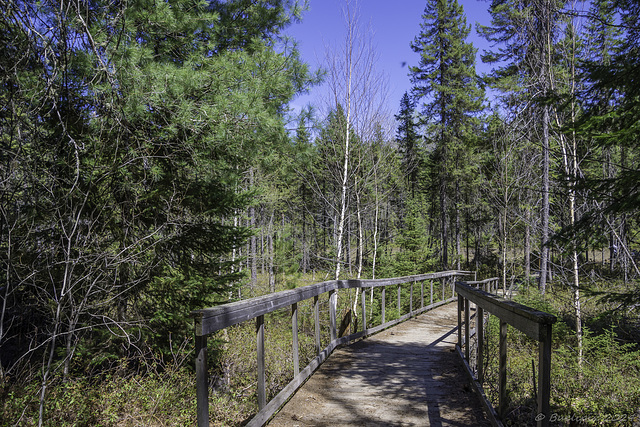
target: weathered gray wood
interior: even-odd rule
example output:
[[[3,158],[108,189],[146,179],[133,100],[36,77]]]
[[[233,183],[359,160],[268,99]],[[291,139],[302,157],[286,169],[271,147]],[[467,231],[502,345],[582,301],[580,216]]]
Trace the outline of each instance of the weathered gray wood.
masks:
[[[337,291],[334,289],[329,292],[329,300],[330,322],[330,333],[331,341],[336,340],[337,336],[337,312],[336,314],[337,306]]]
[[[469,360],[470,348],[470,303],[468,299],[464,299],[464,314],[465,320],[464,318],[465,328],[465,356],[466,360]]]
[[[461,347],[456,347],[456,351],[463,363],[469,380],[472,384],[474,390],[480,399],[482,403],[485,410],[485,413],[489,416],[489,420],[494,427],[502,427],[503,425],[499,418],[497,413],[489,401],[484,391],[482,384],[474,378],[473,372],[468,364],[467,360],[465,360],[460,348]]]
[[[381,309],[381,318],[382,324],[386,324],[386,286],[382,288],[381,296],[381,300],[382,304]]]
[[[333,352],[339,346],[361,338],[367,337],[378,333],[384,330],[397,325],[409,319],[409,313],[399,318],[375,327],[346,336],[340,338],[332,342],[325,348],[318,352],[318,356],[307,366],[286,386],[251,420],[245,425],[249,427],[258,427],[264,425],[276,412],[296,391]],[[420,310],[419,314],[435,309],[452,302],[453,298],[448,300],[435,303]]]
[[[265,366],[264,330],[264,316],[262,315],[256,318],[256,332],[257,354],[257,393],[259,410],[260,409],[264,408],[266,404],[266,389]]]
[[[313,360],[286,386],[253,418],[245,425],[248,427],[259,427],[264,425],[273,415],[295,392],[332,353],[337,346],[346,342],[343,338],[338,341],[331,343],[324,349],[320,351],[317,357]]]
[[[349,288],[382,287],[383,301],[382,306],[383,324],[352,335],[346,339],[354,339],[377,332],[407,319],[411,316],[411,312],[390,322],[385,322],[385,287],[420,280],[429,280],[470,275],[469,271],[447,271],[442,272],[388,279],[332,281],[323,282],[288,291],[281,292],[201,310],[196,310],[191,313],[194,318],[195,333],[196,337],[205,337],[214,332],[245,321],[256,318],[256,334],[258,366],[258,394],[259,406],[263,408],[266,398],[264,364],[264,315],[273,311],[288,307],[310,298],[314,298],[314,316],[316,345],[319,356],[321,353],[319,311],[319,296],[324,293],[330,293],[330,318],[332,339],[330,345],[339,345],[344,339],[336,339],[336,290]],[[203,399],[201,390],[198,394],[198,419],[206,419],[208,425],[208,397]],[[197,387],[205,391],[208,383],[206,366],[198,362],[196,370],[200,372]],[[434,308],[453,299],[449,299],[420,309],[418,313]],[[202,348],[197,343],[203,341],[196,338],[196,354],[206,351],[206,339]],[[399,297],[399,313],[401,309]]]
[[[488,293],[479,289],[474,289],[466,283],[456,283],[455,287],[458,294],[459,301],[473,301],[477,307],[477,364],[478,384],[482,384],[484,377],[482,362],[483,358],[484,326],[484,309],[500,318],[499,365],[499,376],[498,380],[499,398],[499,405],[498,412],[503,419],[508,404],[507,397],[506,379],[507,359],[507,333],[509,324],[515,327],[539,342],[538,414],[536,418],[538,426],[548,426],[550,417],[550,387],[551,365],[551,340],[552,326],[557,320],[555,316],[524,306]],[[465,319],[467,307],[465,302],[459,303],[459,326],[461,322],[461,311],[465,309]],[[496,285],[496,280],[476,282],[476,285],[486,284],[491,288]],[[458,352],[462,356],[461,348],[462,344],[459,337]],[[464,360],[468,363],[469,354],[465,351]]]
[[[196,382],[197,404],[197,419],[198,427],[209,427],[208,389],[207,360],[207,336],[197,335],[195,337],[196,359]]]
[[[556,316],[536,310],[506,299],[498,297],[478,289],[475,289],[463,283],[456,283],[456,291],[465,298],[472,300],[474,303],[500,318],[535,340],[540,341],[541,333],[541,325],[552,324],[557,321]]]
[[[464,297],[459,296],[458,299],[458,328],[457,332],[458,338],[458,346],[461,350],[462,346],[462,342],[463,340],[462,333],[462,314],[464,310],[464,301],[465,301]]]
[[[421,281],[421,301],[420,308],[423,308],[424,306],[424,281]]]
[[[456,340],[451,331],[455,325],[456,307],[443,306],[440,311],[416,318],[376,336],[336,350],[332,355],[269,423],[270,427],[317,426],[349,426],[418,425],[422,426],[453,425],[485,426],[489,425],[482,411],[480,402],[474,394],[465,392],[466,377],[463,368],[451,353]]]
[[[433,280],[430,280],[430,305],[433,304]]]
[[[397,287],[397,304],[398,316],[401,316],[402,311],[401,310],[401,285],[400,283]]]
[[[362,316],[363,332],[366,332],[367,328],[366,306],[366,288],[362,288],[361,302],[362,308]],[[373,292],[373,290],[370,291]]]
[[[292,329],[292,350],[294,370],[294,375],[298,375],[300,370],[299,365],[299,353],[298,330],[298,310],[297,303],[294,303],[291,307]]]
[[[200,321],[197,325],[196,334],[201,335],[206,335],[225,328],[283,308],[287,308],[293,304],[303,301],[333,290],[354,288],[387,286],[396,285],[413,281],[447,277],[471,275],[471,271],[448,271],[386,279],[350,280],[327,281],[306,286],[295,289],[244,300],[215,307],[192,311],[191,315]]]
[[[410,297],[409,312],[412,316],[413,314],[413,299],[414,283],[416,282],[411,282],[410,285]]]
[[[316,354],[320,354],[321,350],[320,333],[319,304],[319,297],[314,295],[314,320],[315,330],[314,330],[316,349]]]
[[[549,426],[550,420],[550,393],[551,385],[550,381],[551,375],[551,367],[552,325],[546,324],[544,330],[544,335],[539,346],[539,363],[538,394],[538,413],[543,415],[538,417],[537,423],[538,427],[545,426]]]
[[[248,321],[260,315],[263,315],[279,309],[287,308],[293,304],[333,290],[343,284],[333,281],[329,281],[277,293],[240,301],[206,309],[193,311],[192,315],[197,318],[201,319],[201,330],[196,332],[197,334],[206,335],[244,321]]]
[[[482,307],[477,307],[476,318],[477,347],[476,368],[478,381],[481,386],[484,382],[484,369],[483,365],[484,347],[484,311]]]
[[[499,346],[499,408],[498,412],[501,418],[504,419],[508,403],[507,400],[507,339],[508,323],[500,319]]]

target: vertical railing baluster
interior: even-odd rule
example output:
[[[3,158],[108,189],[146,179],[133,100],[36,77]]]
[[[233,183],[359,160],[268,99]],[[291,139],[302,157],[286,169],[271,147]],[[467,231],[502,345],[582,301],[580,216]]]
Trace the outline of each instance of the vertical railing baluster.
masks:
[[[476,331],[477,339],[476,362],[477,378],[481,386],[483,384],[484,376],[483,366],[484,328],[484,309],[478,306],[477,305],[476,318]]]
[[[433,279],[431,279],[430,282],[430,305],[433,305]]]
[[[505,416],[507,407],[507,336],[508,324],[500,318],[499,356],[499,415],[503,420]]]
[[[316,353],[319,355],[321,351],[320,328],[319,309],[319,296],[314,296],[314,317],[315,331]]]
[[[265,371],[264,326],[264,315],[261,315],[256,318],[256,330],[257,352],[257,385],[258,405],[260,410],[266,406],[266,386]]]
[[[381,320],[382,324],[386,323],[386,286],[382,286],[381,295]]]
[[[470,351],[469,352],[470,347],[470,300],[465,298],[464,303],[465,339],[465,358],[469,363],[470,359],[469,357]]]
[[[462,349],[462,314],[464,307],[464,297],[458,295],[458,314],[458,347],[461,351]]]
[[[292,327],[292,348],[293,358],[294,372],[294,376],[296,376],[300,373],[299,364],[299,354],[298,331],[298,314],[297,303],[293,303],[291,307]]]
[[[454,298],[455,296],[455,281],[456,277],[455,275],[450,277],[450,283],[452,294],[451,293],[451,298]]]
[[[410,285],[410,295],[409,308],[409,312],[410,316],[413,316],[413,299],[414,283],[416,282],[412,281]]]
[[[209,414],[208,391],[207,345],[207,335],[196,335],[195,338],[196,364],[196,382],[197,404],[197,419],[198,427],[209,427]]]
[[[424,308],[424,280],[422,280],[421,283],[421,303],[420,307],[421,309]]]
[[[332,289],[329,293],[330,323],[330,334],[332,342],[336,340],[337,338],[336,312],[337,308],[337,291]]]
[[[366,332],[367,327],[366,312],[366,289],[362,288],[361,300],[362,310],[362,316],[363,332]],[[373,290],[370,291],[373,292]]]
[[[400,318],[401,314],[401,284],[399,284],[397,288],[397,304],[398,314],[398,318]]]
[[[549,426],[550,420],[550,400],[551,378],[551,356],[552,334],[552,324],[544,324],[540,325],[541,335],[539,345],[539,359],[538,398],[538,413],[544,415],[536,418],[538,418],[537,427]]]

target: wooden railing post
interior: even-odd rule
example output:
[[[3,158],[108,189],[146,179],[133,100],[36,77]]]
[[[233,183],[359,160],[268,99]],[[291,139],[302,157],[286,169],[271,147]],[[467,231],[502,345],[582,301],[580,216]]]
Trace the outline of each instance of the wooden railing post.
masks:
[[[503,420],[506,414],[507,404],[507,338],[508,324],[500,318],[499,354],[499,408],[498,413]]]
[[[477,339],[476,362],[477,378],[481,386],[484,380],[483,361],[484,343],[484,309],[476,305],[476,331]]]
[[[332,289],[329,293],[329,298],[330,320],[330,333],[331,341],[337,340],[337,328],[336,324],[337,312],[336,314],[337,308],[337,291]]]
[[[433,303],[433,279],[431,279],[430,282],[430,305],[434,304]]]
[[[362,321],[363,331],[366,331],[367,327],[366,312],[366,289],[362,288],[361,292],[361,296],[362,316]],[[373,290],[370,291],[373,292]]]
[[[300,371],[299,366],[299,353],[298,330],[298,314],[297,303],[293,303],[291,307],[292,327],[292,351],[294,370],[294,376],[298,375]]]
[[[539,367],[538,390],[538,414],[542,415],[537,417],[537,427],[549,426],[550,418],[550,393],[551,385],[550,381],[551,375],[551,356],[552,334],[552,324],[541,325],[544,329],[540,331],[542,336],[539,345]]]
[[[459,347],[462,351],[462,313],[464,309],[464,297],[458,295],[458,328],[458,349]]]
[[[449,282],[450,280],[450,284],[451,290],[452,291],[451,298],[454,298],[455,296],[455,282],[456,276],[451,276]]]
[[[264,331],[264,316],[261,315],[256,318],[256,331],[257,353],[257,393],[259,410],[266,406],[266,390],[265,367]]]
[[[209,422],[208,388],[207,345],[207,339],[206,335],[200,335],[196,334],[195,339],[196,361],[196,382],[197,404],[197,419],[198,427],[209,427]]]
[[[321,349],[320,331],[319,308],[319,296],[314,296],[314,316],[315,332],[316,354],[320,355]]]
[[[467,361],[469,360],[470,338],[470,302],[468,299],[464,299],[464,305],[465,339],[465,357]]]
[[[409,312],[410,316],[413,316],[413,299],[414,283],[416,283],[412,281],[410,285],[410,291]]]
[[[432,308],[434,303],[434,280],[441,280],[443,300],[434,304],[439,306],[445,302],[446,287],[459,272],[438,272],[397,278],[383,279],[337,281],[331,280],[273,294],[234,302],[215,307],[192,311],[195,321],[197,416],[198,427],[209,426],[207,359],[207,336],[216,332],[237,324],[255,319],[256,334],[257,388],[258,413],[248,424],[252,426],[264,424],[277,410],[277,406],[291,396],[295,391],[331,353],[338,346],[351,340],[375,333]],[[277,310],[290,309],[291,311],[293,380],[269,402],[267,402],[265,353],[265,316]],[[337,293],[338,289],[360,289],[362,297],[362,331],[358,331],[340,339],[337,336]],[[299,303],[312,300],[317,357],[308,364],[303,370],[300,366]],[[374,326],[367,324],[367,287],[371,287],[371,297],[373,301],[375,288],[380,287],[382,296],[382,324]],[[322,349],[322,333],[320,318],[320,299],[328,294],[330,331],[331,340],[326,347]],[[387,321],[386,316],[386,288],[390,286],[397,286],[398,317]],[[402,313],[402,286],[406,284],[410,286],[409,305],[408,313]],[[430,280],[430,307],[424,305],[424,280]],[[415,284],[419,280],[421,284],[420,295],[420,308],[417,308],[414,299]]]

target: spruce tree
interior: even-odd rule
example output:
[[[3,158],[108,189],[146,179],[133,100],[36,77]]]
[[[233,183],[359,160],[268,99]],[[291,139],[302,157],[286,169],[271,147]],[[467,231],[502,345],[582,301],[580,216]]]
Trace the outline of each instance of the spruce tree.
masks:
[[[556,112],[552,108],[550,102],[557,90],[557,85],[554,66],[556,65],[556,43],[561,20],[560,12],[563,0],[535,0],[530,2],[519,0],[493,0],[489,10],[492,17],[492,26],[480,27],[479,32],[494,45],[494,50],[484,53],[482,61],[497,64],[487,79],[491,85],[504,93],[503,105],[515,114],[524,139],[529,140],[541,147],[540,196],[541,247],[540,252],[540,290],[544,293],[549,273],[549,250],[551,227],[550,195],[551,191],[551,159],[552,128],[557,122]]]
[[[423,16],[420,33],[411,44],[412,49],[420,55],[419,65],[410,67],[410,73],[413,86],[413,95],[418,103],[423,122],[429,128],[428,132],[436,147],[432,155],[434,164],[437,169],[437,197],[439,201],[441,245],[441,268],[449,267],[448,251],[450,232],[450,218],[452,210],[458,215],[456,207],[459,185],[456,169],[463,169],[465,158],[465,146],[471,134],[476,115],[482,108],[483,93],[478,86],[475,68],[475,49],[472,44],[466,41],[470,31],[461,5],[455,0],[428,0]],[[458,216],[453,225],[458,224]]]
[[[400,103],[400,111],[395,117],[398,122],[396,137],[401,158],[402,169],[412,196],[415,196],[416,188],[418,184],[419,164],[420,155],[419,138],[415,113],[415,103],[405,91]]]

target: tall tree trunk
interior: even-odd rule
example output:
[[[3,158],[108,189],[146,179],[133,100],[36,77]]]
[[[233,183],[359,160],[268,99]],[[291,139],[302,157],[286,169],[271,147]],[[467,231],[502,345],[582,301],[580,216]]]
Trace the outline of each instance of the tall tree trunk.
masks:
[[[255,206],[252,204],[249,209],[249,215],[250,225],[252,233],[250,239],[250,251],[249,255],[250,263],[250,286],[253,291],[257,285],[257,236],[255,235],[256,223],[256,217]],[[250,167],[250,187],[253,188],[254,186],[254,169]]]
[[[455,234],[456,256],[456,269],[459,270],[461,269],[460,263],[461,257],[461,230],[460,221],[459,198],[459,194],[460,190],[459,188],[459,184],[456,180],[455,205]]]
[[[546,290],[548,271],[549,249],[548,243],[549,239],[549,217],[550,213],[549,190],[549,164],[550,160],[549,151],[549,146],[550,142],[549,135],[549,106],[543,106],[543,133],[542,148],[543,152],[542,197],[542,228],[540,270],[539,288],[541,293],[544,294]]]
[[[357,279],[361,278],[363,266],[364,242],[364,232],[363,228],[361,210],[360,199],[360,195],[356,191],[356,205],[357,211],[358,233],[358,257]]]
[[[274,250],[274,213],[272,212],[270,217],[269,230],[267,238],[268,238],[269,266],[268,264],[269,276],[269,289],[271,293],[275,292],[275,270],[274,261],[275,257]]]
[[[446,187],[444,178],[440,184],[440,196],[439,194],[440,202],[441,230],[441,261],[442,267],[445,271],[448,267],[448,224],[446,212],[447,211],[446,200]]]
[[[531,266],[531,262],[530,258],[531,252],[531,213],[530,209],[526,206],[525,218],[524,245],[524,263],[525,277],[527,280],[530,278]]]

